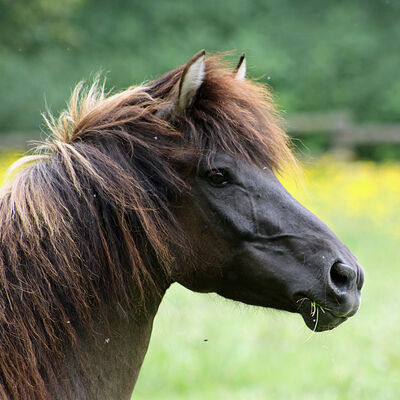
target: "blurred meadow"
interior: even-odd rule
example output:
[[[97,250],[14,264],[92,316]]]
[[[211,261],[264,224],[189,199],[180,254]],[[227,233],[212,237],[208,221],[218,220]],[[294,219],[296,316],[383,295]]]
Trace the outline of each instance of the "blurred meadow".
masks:
[[[240,52],[246,52],[250,76],[269,85],[285,118],[300,113],[333,113],[333,129],[328,133],[319,125],[295,130],[295,142],[304,172],[304,184],[282,177],[285,185],[293,195],[322,219],[357,256],[366,273],[362,304],[358,314],[333,331],[313,334],[306,327],[300,316],[241,305],[213,295],[196,294],[176,285],[169,290],[156,317],[151,343],[133,396],[135,400],[225,399],[234,400],[272,399],[277,400],[400,400],[400,290],[400,117],[400,2],[380,0],[326,1],[269,0],[217,2],[180,1],[76,0],[27,0],[23,2],[0,0],[0,186],[7,167],[28,149],[27,140],[40,138],[42,124],[40,114],[48,108],[56,113],[62,109],[74,85],[101,70],[107,77],[107,89],[121,89],[156,77],[182,64],[203,47],[210,52],[238,50],[227,58],[235,61]],[[358,143],[336,142],[336,132],[345,139],[348,133],[337,116],[344,111],[351,114],[357,127]],[[377,134],[362,138],[366,124],[389,126],[387,136]]]

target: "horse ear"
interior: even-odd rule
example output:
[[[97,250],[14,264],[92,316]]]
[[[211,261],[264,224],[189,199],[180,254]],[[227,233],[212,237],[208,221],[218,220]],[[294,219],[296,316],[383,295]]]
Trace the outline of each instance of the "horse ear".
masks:
[[[240,81],[244,81],[246,74],[246,62],[245,55],[243,52],[238,63],[235,69],[234,70],[234,76],[236,80]]]
[[[187,63],[183,71],[181,79],[179,85],[179,90],[177,106],[180,111],[181,111],[188,107],[202,84],[205,76],[205,50],[202,50],[191,58]]]

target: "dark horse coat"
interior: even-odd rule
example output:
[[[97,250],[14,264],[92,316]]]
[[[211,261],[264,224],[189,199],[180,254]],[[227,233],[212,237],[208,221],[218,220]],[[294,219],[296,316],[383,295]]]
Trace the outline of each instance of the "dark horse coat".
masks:
[[[1,192],[0,205],[0,398],[17,400],[62,399],[129,399],[147,349],[153,319],[163,295],[172,282],[178,282],[193,290],[211,292],[251,304],[301,313],[307,325],[314,330],[332,329],[358,310],[363,274],[354,257],[326,226],[288,194],[275,177],[274,171],[296,166],[285,135],[278,125],[276,113],[267,90],[258,84],[245,79],[245,57],[233,71],[225,68],[219,57],[206,58],[201,51],[185,65],[144,86],[134,87],[107,97],[98,81],[86,89],[79,85],[74,91],[67,110],[56,120],[49,116],[47,120],[51,135],[35,154],[18,162],[16,168],[25,166]],[[319,310],[325,311],[316,319]]]

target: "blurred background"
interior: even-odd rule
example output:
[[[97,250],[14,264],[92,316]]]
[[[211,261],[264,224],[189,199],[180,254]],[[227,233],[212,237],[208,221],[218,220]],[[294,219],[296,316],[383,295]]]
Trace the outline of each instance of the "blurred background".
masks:
[[[329,399],[400,399],[400,316],[398,311],[400,270],[400,2],[393,0],[308,0],[304,1],[286,0],[177,1],[99,0],[0,0],[0,185],[6,167],[29,148],[29,140],[43,138],[41,113],[49,109],[56,114],[62,110],[74,85],[101,70],[107,78],[107,88],[117,90],[152,79],[184,63],[203,47],[209,52],[237,50],[236,55],[227,57],[234,63],[242,51],[246,53],[249,76],[269,84],[304,167],[305,189],[289,179],[282,179],[289,190],[330,226],[358,257],[367,272],[363,304],[357,316],[332,332],[311,335],[299,316],[247,307],[209,295],[194,294],[176,286],[169,291],[156,319],[151,345],[136,388],[134,399],[294,399],[298,400]]]

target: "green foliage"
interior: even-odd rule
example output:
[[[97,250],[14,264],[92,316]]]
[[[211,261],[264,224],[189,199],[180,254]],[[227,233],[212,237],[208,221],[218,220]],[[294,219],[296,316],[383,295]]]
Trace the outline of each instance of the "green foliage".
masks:
[[[387,144],[371,145],[366,145],[360,146],[362,145],[357,146],[355,150],[356,152],[357,158],[367,160],[373,160],[383,162],[400,160],[400,144],[391,144],[385,143]]]
[[[331,136],[324,133],[315,132],[311,133],[304,132],[303,134],[296,134],[292,139],[293,144],[295,148],[298,153],[306,156],[319,154],[328,151],[332,146],[331,140]]]
[[[75,83],[100,70],[105,71],[109,79],[108,87],[123,88],[146,79],[151,79],[183,63],[202,47],[210,51],[224,51],[234,49],[247,53],[250,76],[256,77],[271,85],[282,108],[287,112],[335,109],[350,109],[362,120],[398,120],[400,105],[400,76],[398,72],[400,57],[400,2],[369,0],[337,1],[254,0],[222,2],[189,0],[183,1],[73,0],[58,1],[48,0],[0,0],[0,102],[0,130],[36,130],[40,124],[40,112],[45,109],[45,99],[54,111],[61,109]]]
[[[0,32],[0,49],[6,49],[20,52],[33,53],[47,46],[70,45],[77,41],[76,32],[77,29],[71,21],[71,17],[83,2],[85,0],[65,0],[61,1],[47,0],[0,0],[0,13],[1,17]]]

